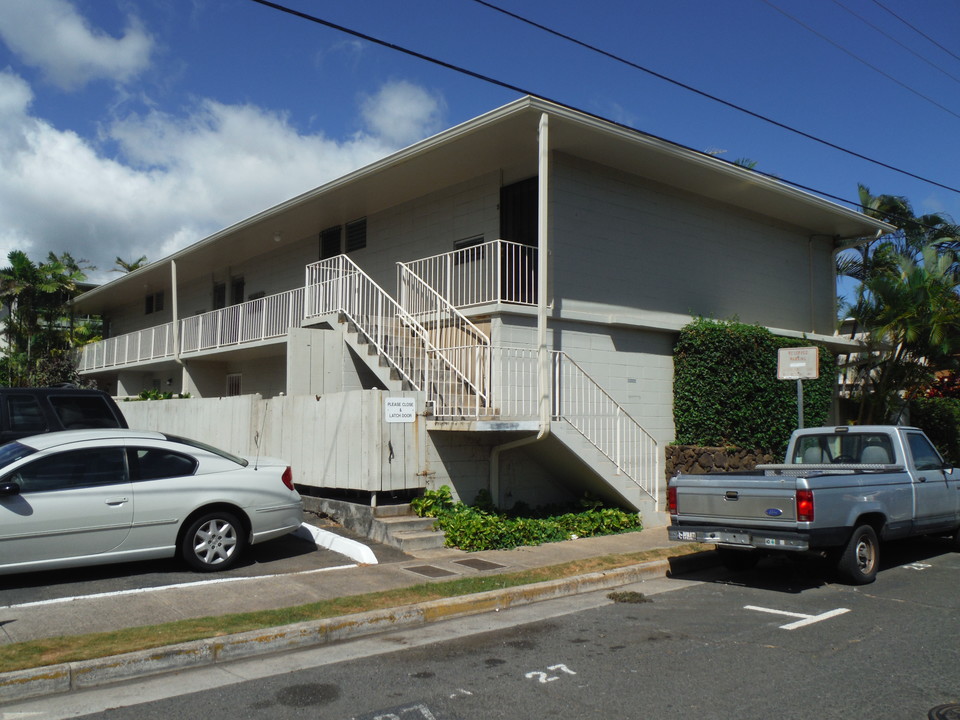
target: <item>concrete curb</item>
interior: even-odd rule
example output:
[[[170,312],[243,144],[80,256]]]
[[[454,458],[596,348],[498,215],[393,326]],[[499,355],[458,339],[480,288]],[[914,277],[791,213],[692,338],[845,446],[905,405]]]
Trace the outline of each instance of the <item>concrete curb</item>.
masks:
[[[332,642],[459,617],[487,612],[575,594],[612,588],[654,576],[664,576],[671,568],[670,560],[658,560],[569,578],[420,603],[411,605],[289,625],[97,659],[4,673],[0,673],[0,696],[4,703],[79,690],[186,669],[324,645]]]
[[[375,565],[379,562],[371,548],[358,541],[343,537],[329,531],[304,523],[293,534],[313,542],[318,546],[332,551],[350,558],[355,562],[368,565]]]

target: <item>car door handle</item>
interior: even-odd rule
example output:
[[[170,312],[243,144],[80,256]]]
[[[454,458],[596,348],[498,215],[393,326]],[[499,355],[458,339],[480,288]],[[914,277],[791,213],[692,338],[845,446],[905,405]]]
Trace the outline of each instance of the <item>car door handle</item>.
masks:
[[[925,476],[920,476],[919,478],[918,476],[918,481],[922,483],[925,483],[927,480]]]
[[[120,497],[116,498],[107,498],[104,503],[111,506],[119,506],[124,504],[128,502],[128,498],[124,497]]]

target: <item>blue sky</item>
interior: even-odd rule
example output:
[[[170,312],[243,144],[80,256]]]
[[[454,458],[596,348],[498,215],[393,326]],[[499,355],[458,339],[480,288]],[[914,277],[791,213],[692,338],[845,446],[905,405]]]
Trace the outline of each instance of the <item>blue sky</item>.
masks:
[[[516,99],[516,93],[246,0],[1,0],[0,5],[0,254],[21,248],[36,260],[65,250],[98,266],[91,279],[109,280],[115,257],[157,260],[222,228],[415,141]],[[495,4],[700,90],[872,158],[954,188],[960,187],[960,44],[960,6],[953,0],[593,0],[496,0]],[[918,212],[945,212],[960,220],[960,195],[819,145],[511,19],[472,0],[285,0],[287,6],[698,150],[755,160],[758,170],[852,201],[859,181],[878,193],[905,194]]]

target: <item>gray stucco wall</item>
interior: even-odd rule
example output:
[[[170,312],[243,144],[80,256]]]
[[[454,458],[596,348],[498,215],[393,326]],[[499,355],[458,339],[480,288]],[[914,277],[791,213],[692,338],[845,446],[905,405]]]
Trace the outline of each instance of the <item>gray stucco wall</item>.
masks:
[[[832,239],[820,236],[808,237],[802,230],[781,224],[759,214],[751,214],[573,157],[556,154],[551,179],[553,296],[565,314],[618,315],[622,321],[675,326],[693,314],[722,319],[737,317],[742,321],[781,329],[832,334],[835,325]]]

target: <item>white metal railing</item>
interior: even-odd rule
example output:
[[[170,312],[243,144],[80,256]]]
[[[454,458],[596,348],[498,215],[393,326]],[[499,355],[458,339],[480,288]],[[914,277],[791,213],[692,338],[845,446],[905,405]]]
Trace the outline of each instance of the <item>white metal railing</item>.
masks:
[[[526,419],[539,417],[537,361],[538,353],[536,348],[495,347],[492,350],[492,368],[491,405],[498,409],[500,417],[504,419]]]
[[[180,352],[196,352],[269,339],[286,335],[290,327],[301,327],[304,310],[304,288],[296,289],[272,295],[183,319],[180,323]]]
[[[406,263],[408,269],[457,308],[494,302],[504,302],[534,305],[537,298],[537,248],[503,240],[495,240],[466,248]]]
[[[304,288],[291,290],[180,320],[180,352],[195,352],[284,336],[291,327],[300,327],[302,323]],[[87,345],[82,348],[79,368],[81,372],[174,357],[173,322],[159,326],[118,336]]]
[[[653,498],[658,498],[659,482],[659,454],[656,441],[605,391],[578,365],[562,351],[552,351],[551,365],[552,399],[551,416],[553,420],[566,422],[615,464],[618,472],[627,477]],[[499,409],[501,419],[536,418],[539,412],[538,355],[536,348],[511,348],[497,347],[492,350],[494,383],[491,390],[492,404]]]
[[[415,389],[425,389],[429,363],[436,350],[430,345],[427,331],[404,312],[403,308],[352,261],[344,254],[306,266],[305,318],[312,318],[335,313],[342,313]]]
[[[80,372],[102,369],[127,364],[173,357],[173,322],[88,344],[81,348],[79,367]]]
[[[427,381],[428,394],[434,389],[434,415],[479,416],[489,407],[490,365],[490,338],[435,290],[415,274],[403,263],[398,263],[399,304],[428,334],[431,345],[437,349],[442,361],[430,365]]]
[[[554,353],[553,377],[554,387],[554,417],[566,421],[615,464],[618,470],[639,485],[643,491],[657,499],[659,483],[659,455],[656,441],[605,391],[575,362],[560,350]]]

